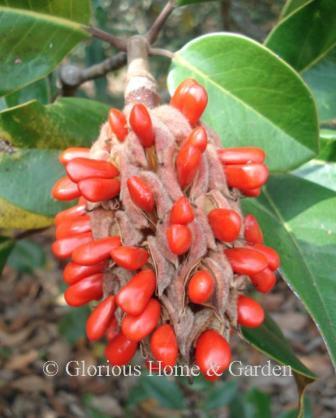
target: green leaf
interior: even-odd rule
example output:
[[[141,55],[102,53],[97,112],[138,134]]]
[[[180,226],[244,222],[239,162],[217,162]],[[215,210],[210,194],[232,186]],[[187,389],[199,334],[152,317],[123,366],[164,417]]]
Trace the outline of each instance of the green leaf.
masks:
[[[80,24],[60,17],[56,17],[23,9],[0,6],[0,17],[1,21],[0,30],[0,37],[1,41],[0,50],[1,59],[0,74],[1,83],[0,90],[0,95],[6,95],[35,81],[42,78],[54,69],[67,53],[71,51],[75,45],[89,36],[88,34]]]
[[[267,394],[263,392],[256,388],[252,388],[247,395],[247,401],[253,404],[253,405],[255,409],[255,413],[256,417],[261,418],[272,418],[271,407],[271,397]]]
[[[219,381],[212,385],[207,393],[207,396],[204,401],[204,405],[203,409],[209,411],[207,410],[217,409],[221,408],[229,404],[233,399],[237,393],[238,387],[237,381],[231,381],[227,382],[223,381]]]
[[[61,335],[66,338],[68,342],[72,345],[76,343],[80,338],[85,338],[86,334],[85,328],[87,319],[90,313],[90,308],[87,306],[69,310],[69,313],[65,314],[59,323],[58,328]]]
[[[19,240],[16,244],[8,259],[8,264],[14,269],[20,272],[27,273],[33,273],[36,268],[41,268],[45,265],[46,259],[44,250],[42,246],[30,240]]]
[[[303,72],[302,76],[312,91],[318,107],[319,117],[321,122],[328,121],[336,118],[336,49],[333,49],[330,53],[314,66]]]
[[[294,11],[308,3],[315,0],[287,0],[282,10],[281,14],[281,18],[283,18],[294,12]]]
[[[189,77],[193,77],[205,86],[209,95],[209,103],[203,118],[220,136],[224,146],[239,146],[254,145],[262,147],[267,153],[267,162],[273,171],[284,171],[295,167],[312,158],[317,153],[318,147],[317,114],[311,95],[304,83],[290,67],[261,45],[243,36],[222,33],[203,36],[189,43],[175,54],[168,80],[169,88],[172,93],[179,83]]]
[[[4,98],[8,107],[13,107],[27,102],[32,100],[36,100],[43,104],[47,104],[49,101],[49,83],[46,77],[33,83],[27,86],[20,90],[18,90]]]
[[[216,1],[220,1],[218,0],[177,0],[176,3],[177,6],[182,6],[194,4],[198,3],[202,3]]]
[[[91,10],[89,0],[15,0],[0,0],[0,5],[12,8],[31,10],[31,11],[59,17],[85,24],[89,22]]]
[[[19,150],[11,154],[0,153],[0,227],[5,228],[13,228],[32,229],[44,227],[50,225],[53,221],[52,217],[60,210],[64,208],[62,204],[53,200],[50,195],[50,190],[57,179],[64,175],[64,169],[57,161],[58,151],[30,150]]]
[[[1,274],[3,269],[12,250],[16,242],[12,239],[7,237],[0,237],[0,274]]]
[[[265,41],[266,46],[284,59],[298,71],[302,71],[314,65],[318,62],[336,46],[336,10],[334,0],[316,0],[308,3],[291,14],[284,19],[274,28]]]
[[[334,262],[336,247],[336,195],[333,191],[293,175],[272,176],[259,200],[246,199],[243,205],[245,212],[254,214],[258,219],[264,231],[267,244],[275,248],[281,256],[282,264],[281,272],[289,285],[300,298],[308,311],[317,324],[329,351],[332,360],[336,365],[336,306],[334,302],[336,298],[336,292]]]
[[[336,162],[336,130],[332,130],[322,129],[320,135],[320,153],[319,151],[318,159],[327,161],[331,161]]]
[[[336,192],[336,163],[327,163],[323,161],[317,160],[312,160],[299,168],[292,173],[299,177],[303,178],[312,182],[320,185]]]
[[[69,146],[90,146],[94,139],[95,140],[99,133],[100,126],[106,119],[109,107],[106,105],[92,100],[75,98],[62,98],[51,104],[44,106],[35,100],[16,107],[4,110],[0,114],[0,137],[17,147],[34,148],[63,149]]]
[[[242,334],[247,341],[257,349],[276,361],[286,366],[290,366],[293,371],[309,378],[313,380],[315,379],[315,375],[298,359],[281,330],[268,314],[262,326],[254,329],[250,328],[242,328]]]

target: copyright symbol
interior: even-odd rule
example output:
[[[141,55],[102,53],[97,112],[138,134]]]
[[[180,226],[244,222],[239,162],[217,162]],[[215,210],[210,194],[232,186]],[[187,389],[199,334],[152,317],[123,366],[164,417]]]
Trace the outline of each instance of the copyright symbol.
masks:
[[[59,370],[59,368],[58,364],[54,361],[48,361],[44,363],[43,364],[42,368],[44,375],[49,376],[56,376]]]

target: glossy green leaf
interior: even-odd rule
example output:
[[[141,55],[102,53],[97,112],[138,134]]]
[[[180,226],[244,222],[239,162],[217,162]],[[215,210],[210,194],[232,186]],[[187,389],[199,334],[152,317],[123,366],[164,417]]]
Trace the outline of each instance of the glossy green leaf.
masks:
[[[85,24],[89,23],[90,15],[90,1],[88,0],[14,0],[0,0],[0,6],[4,6],[12,8],[23,9],[29,10],[35,12],[63,18]]]
[[[12,239],[7,237],[0,237],[0,275],[7,261],[7,259],[11,252],[16,242]]]
[[[195,78],[206,87],[209,95],[209,103],[203,119],[219,134],[224,146],[239,146],[254,145],[262,147],[267,152],[267,162],[273,171],[283,171],[293,168],[310,159],[317,153],[318,147],[317,114],[311,94],[303,82],[291,68],[267,49],[250,39],[237,35],[221,33],[203,36],[189,43],[175,54],[168,80],[170,92],[173,92],[179,83],[189,77]]]
[[[53,200],[50,195],[50,190],[57,179],[64,175],[64,168],[57,162],[58,151],[33,150],[19,150],[11,154],[0,153],[0,227],[5,228],[13,228],[32,229],[44,227],[53,223],[52,217],[65,206],[60,203]]]
[[[272,31],[267,38],[265,42],[266,46],[275,52],[284,59],[298,71],[302,71],[314,65],[318,62],[336,46],[336,10],[334,0],[316,0],[308,3],[283,19]]]
[[[0,113],[0,136],[14,146],[24,148],[64,149],[68,146],[90,146],[99,134],[100,125],[106,120],[109,107],[106,105],[92,100],[75,98],[62,98],[51,104],[44,106],[35,100],[13,108],[7,109]]]
[[[177,0],[176,3],[177,6],[182,6],[194,4],[199,3],[203,3],[208,2],[217,1],[219,0]]]
[[[297,358],[287,339],[286,339],[278,326],[268,314],[262,326],[254,329],[252,328],[242,328],[242,334],[249,343],[264,353],[269,357],[286,366],[291,366],[292,371],[312,379],[315,379],[315,375]]]
[[[14,107],[32,100],[36,100],[42,104],[46,104],[50,101],[49,84],[48,79],[44,78],[33,83],[19,90],[18,90],[11,94],[6,96],[4,99],[6,102],[7,107]]]
[[[323,122],[331,120],[336,118],[336,49],[333,49],[330,53],[314,66],[303,72],[302,76],[312,91],[317,104],[320,121]]]
[[[66,54],[70,52],[76,44],[88,37],[88,33],[83,28],[80,23],[74,22],[63,18],[35,12],[29,10],[0,6],[0,18],[1,22],[0,29],[0,54],[1,58],[0,75],[1,82],[0,87],[0,96],[8,94],[33,82],[44,77],[56,67]]]
[[[325,188],[330,189],[336,192],[336,162],[328,163],[324,161],[318,160],[312,160],[299,168],[292,173],[297,176],[305,179],[322,186]]]
[[[36,268],[41,268],[45,265],[46,259],[45,253],[42,246],[30,240],[27,239],[23,240],[19,240],[16,244],[8,259],[8,264],[14,269],[20,272],[25,273],[33,273]]]
[[[309,3],[315,0],[287,0],[282,10],[281,14],[281,18],[283,18],[294,12],[294,11],[308,3]]]
[[[277,249],[281,257],[282,265],[281,270],[282,274],[291,288],[302,301],[310,314],[317,324],[329,351],[332,360],[336,365],[336,282],[334,264],[336,245],[336,195],[333,191],[293,175],[279,175],[271,178],[261,197],[257,200],[253,199],[246,199],[243,205],[245,212],[254,214],[258,219],[266,236],[266,243]]]
[[[321,160],[327,161],[331,161],[336,162],[336,130],[332,130],[322,129],[320,135],[320,150],[319,154],[317,158]]]

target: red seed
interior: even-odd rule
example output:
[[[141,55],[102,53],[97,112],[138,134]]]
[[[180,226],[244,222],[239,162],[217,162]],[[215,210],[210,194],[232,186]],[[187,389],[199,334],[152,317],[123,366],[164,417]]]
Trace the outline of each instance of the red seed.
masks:
[[[51,191],[51,194],[53,198],[61,201],[67,201],[75,199],[79,197],[80,197],[81,193],[77,186],[77,184],[72,182],[67,176],[65,176],[56,181],[56,182]]]
[[[116,337],[119,333],[119,327],[118,322],[115,316],[114,316],[111,321],[111,322],[106,331],[106,332],[105,336],[108,341],[110,341]]]
[[[89,276],[94,274],[103,272],[106,266],[106,263],[101,263],[90,266],[86,266],[74,263],[75,262],[69,262],[65,267],[63,272],[63,276],[64,282],[69,285],[73,284],[82,279]]]
[[[245,216],[244,224],[245,228],[244,233],[245,238],[248,242],[256,244],[257,243],[263,243],[263,234],[261,229],[256,219],[253,215],[249,214]]]
[[[86,204],[78,204],[68,209],[62,211],[58,213],[55,217],[55,222],[56,226],[59,225],[64,222],[76,219],[79,219],[81,216],[86,214]]]
[[[145,211],[150,212],[154,209],[155,202],[153,193],[151,189],[147,183],[138,176],[131,176],[127,181],[127,185],[129,193],[134,204],[140,208]]]
[[[105,350],[105,355],[108,361],[113,365],[118,365],[120,366],[129,363],[135,354],[138,346],[137,342],[132,341],[123,335],[119,334],[114,338],[110,341]]]
[[[141,143],[145,148],[150,147],[154,144],[155,136],[150,115],[146,107],[142,103],[138,103],[133,106],[130,115],[130,124],[133,130],[138,137]]]
[[[124,114],[119,110],[115,108],[111,108],[109,112],[109,116],[108,119],[110,127],[112,131],[117,137],[122,143],[125,139],[128,133],[127,122]]]
[[[264,185],[267,181],[269,174],[268,167],[264,164],[253,164],[239,165],[230,165],[224,166],[224,170],[227,178],[228,185],[242,190],[259,188]]]
[[[126,285],[122,287],[118,294],[116,296],[116,303],[120,306],[122,310],[128,314],[134,315],[138,315],[142,313],[153,294],[155,290],[156,286],[156,279],[155,274],[152,270],[148,269],[149,270],[144,270],[134,276],[128,281]]]
[[[158,327],[153,333],[151,337],[150,344],[151,351],[153,356],[157,361],[161,362],[161,367],[171,366],[173,367],[176,363],[177,358],[178,354],[178,346],[176,336],[172,326],[168,324],[165,324]]]
[[[256,244],[251,248],[253,248],[262,254],[267,258],[269,268],[274,271],[278,269],[280,266],[280,258],[276,250],[268,246],[261,244]]]
[[[193,275],[190,280],[188,285],[188,289],[187,293],[189,298],[193,303],[200,304],[207,302],[211,297],[214,291],[215,287],[215,282],[213,277],[208,271],[204,270],[200,270]]]
[[[67,288],[64,294],[65,301],[68,305],[76,307],[81,306],[90,302],[94,300],[98,300],[102,297],[103,293],[103,283],[102,285],[103,278],[103,274],[97,274],[85,278]]]
[[[95,202],[104,201],[112,199],[118,195],[120,191],[120,182],[117,178],[109,179],[101,179],[93,178],[80,181],[78,184],[80,191],[83,195],[88,201]]]
[[[201,334],[196,343],[195,358],[195,363],[199,366],[200,370],[207,380],[212,381],[218,380],[226,369],[229,367],[231,359],[231,350],[229,345],[224,337],[220,335],[217,331],[210,329]]]
[[[109,258],[111,250],[121,245],[121,241],[119,236],[114,236],[98,239],[80,247],[73,252],[72,257],[73,261],[78,264],[85,265],[94,265],[101,262],[105,261]]]
[[[111,179],[119,175],[119,170],[112,163],[105,161],[91,159],[85,158],[75,158],[69,162],[66,166],[66,171],[71,180],[75,182],[78,182],[82,180],[95,178],[102,179]]]
[[[207,144],[208,139],[206,131],[203,127],[196,127],[191,133],[188,137],[186,141],[186,143],[196,147],[202,153],[206,150]]]
[[[266,268],[268,264],[266,257],[258,251],[253,249],[249,247],[240,247],[238,248],[233,248],[224,250],[224,253],[228,259],[231,265],[234,272],[238,274],[242,274],[251,275],[258,273]]]
[[[141,314],[136,316],[132,315],[127,315],[123,318],[121,326],[122,332],[126,337],[133,341],[140,341],[152,332],[157,325],[160,318],[160,313],[161,311],[160,304],[156,299],[151,299],[147,305],[145,309]]]
[[[65,259],[71,256],[74,250],[84,244],[88,243],[92,241],[92,234],[89,232],[85,233],[71,237],[55,241],[52,245],[52,251],[57,258],[61,259]]]
[[[261,188],[256,188],[254,189],[240,189],[241,193],[248,197],[259,197],[261,193]]]
[[[208,214],[208,220],[214,234],[216,238],[222,241],[226,242],[230,242],[234,241],[238,238],[241,226],[241,220],[240,215],[235,211],[230,209],[220,208],[211,210]]]
[[[191,245],[192,239],[192,235],[190,230],[188,226],[184,225],[175,224],[168,227],[166,231],[166,234],[169,247],[172,252],[177,255],[181,255],[188,251]]]
[[[98,340],[102,338],[106,332],[111,322],[114,315],[115,307],[115,299],[113,295],[110,295],[97,305],[88,318],[86,324],[86,335],[90,341],[94,341]]]
[[[90,149],[89,148],[81,147],[70,147],[65,150],[60,154],[59,159],[60,163],[64,165],[75,158],[89,158],[90,153]]]
[[[253,328],[259,327],[263,323],[265,315],[263,309],[259,303],[252,299],[243,295],[240,295],[237,303],[238,323],[242,326],[248,327]]]
[[[136,247],[126,246],[122,246],[113,249],[110,253],[113,260],[116,264],[128,270],[136,270],[140,268],[147,262],[149,255],[145,249]]]
[[[177,87],[171,99],[170,104],[178,109],[182,107],[182,103],[183,99],[189,90],[190,87],[198,84],[196,80],[190,78],[185,80]]]
[[[262,271],[254,275],[250,276],[250,278],[254,286],[259,292],[266,293],[270,292],[272,290],[276,283],[276,275],[271,269],[267,268]]]
[[[183,196],[176,201],[172,207],[170,215],[170,224],[178,224],[185,225],[193,221],[194,219],[194,212],[192,207],[187,197]]]
[[[196,174],[200,164],[202,155],[199,149],[189,144],[184,144],[181,148],[178,153],[176,159],[176,165],[177,177],[180,185],[183,189],[190,184],[193,180]]]
[[[255,147],[239,147],[237,148],[223,148],[218,151],[219,158],[222,163],[229,165],[240,164],[259,163],[263,163],[265,159],[265,152],[261,148]]]
[[[58,240],[60,239],[69,237],[83,233],[91,231],[90,218],[86,215],[84,215],[79,218],[63,222],[59,224],[56,228],[56,239]]]

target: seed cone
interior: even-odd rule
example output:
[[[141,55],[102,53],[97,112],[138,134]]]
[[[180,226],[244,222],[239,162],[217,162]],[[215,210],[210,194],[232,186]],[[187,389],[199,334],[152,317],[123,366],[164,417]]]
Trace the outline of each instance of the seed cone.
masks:
[[[225,170],[239,162],[239,167],[244,166],[239,148],[230,150],[222,161],[220,140],[216,134],[193,116],[203,113],[207,100],[193,101],[187,95],[198,94],[198,82],[188,80],[185,87],[177,91],[183,91],[183,97],[174,97],[171,103],[179,103],[180,109],[168,104],[146,109],[151,122],[153,145],[148,139],[148,132],[143,130],[143,124],[135,131],[136,117],[129,123],[134,103],[127,103],[123,113],[127,126],[116,126],[121,117],[103,125],[99,137],[92,147],[88,158],[104,161],[104,177],[109,177],[106,161],[115,167],[113,179],[120,182],[120,192],[109,200],[92,202],[86,201],[85,216],[89,215],[93,241],[115,236],[120,237],[121,245],[112,249],[102,278],[103,300],[115,294],[117,303],[124,298],[133,277],[141,271],[151,269],[155,274],[155,291],[152,296],[152,281],[146,289],[146,283],[141,283],[141,292],[148,293],[150,299],[140,315],[136,316],[123,312],[122,304],[111,312],[110,322],[104,317],[102,322],[108,332],[108,325],[114,324],[123,336],[116,340],[112,339],[106,354],[113,363],[113,348],[121,339],[124,346],[135,348],[134,343],[127,342],[128,335],[140,343],[143,359],[165,360],[158,358],[162,350],[154,345],[162,341],[161,334],[150,343],[153,331],[167,323],[174,356],[176,343],[178,348],[178,362],[194,363],[196,349],[202,365],[201,370],[209,380],[216,380],[204,370],[204,364],[211,363],[216,347],[206,348],[215,331],[214,345],[226,347],[233,329],[239,326],[237,304],[240,296],[251,282],[248,275],[250,263],[256,288],[266,289],[257,280],[256,270],[268,268],[267,258],[259,251],[253,250],[254,243],[259,245],[262,234],[258,233],[258,243],[247,242],[245,237],[254,236],[250,232],[246,236],[244,219],[240,206],[240,198],[248,186],[242,185],[241,190],[228,187]],[[199,271],[209,272],[214,281],[214,287],[205,303],[193,303],[187,293],[189,280]],[[249,147],[247,164],[264,164],[260,160],[261,150]],[[195,102],[197,106],[205,106],[193,112],[189,105],[187,114],[183,113],[183,101],[188,99],[188,104]],[[160,305],[160,317],[150,317],[150,304],[157,304],[157,300]],[[192,139],[194,129],[203,127],[201,144]],[[217,365],[221,372],[228,366],[229,347],[221,363]],[[184,207],[174,204],[182,198],[187,199],[188,217],[183,211]],[[250,257],[241,274],[239,268],[243,264],[245,252]],[[85,252],[85,246],[73,249],[77,257]],[[70,166],[72,180],[77,178],[75,172],[76,162]],[[224,209],[217,217],[210,215],[216,209]],[[82,159],[80,178],[84,177],[85,167]],[[125,349],[125,362],[130,360],[129,350]],[[183,219],[180,224],[172,224],[172,219]],[[233,248],[235,252],[230,252],[230,260],[224,252]],[[106,179],[96,182],[104,187]],[[255,322],[244,319],[244,325]],[[102,257],[97,256],[97,264],[102,262]],[[119,292],[128,284],[120,298]],[[92,195],[104,195],[93,190]],[[193,291],[197,301],[197,286]],[[99,163],[95,168],[99,176]],[[141,325],[142,315],[146,324]],[[122,358],[118,357],[118,364],[122,363]],[[206,147],[204,141],[204,131],[206,135]],[[170,215],[174,205],[174,216]],[[183,248],[179,253],[175,248]],[[252,161],[255,154],[257,162]],[[101,335],[103,329],[98,326]]]

